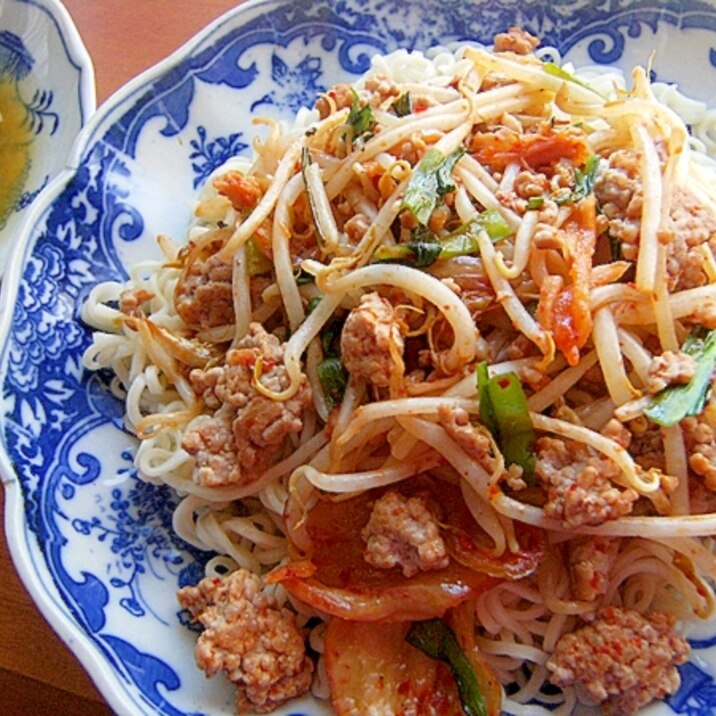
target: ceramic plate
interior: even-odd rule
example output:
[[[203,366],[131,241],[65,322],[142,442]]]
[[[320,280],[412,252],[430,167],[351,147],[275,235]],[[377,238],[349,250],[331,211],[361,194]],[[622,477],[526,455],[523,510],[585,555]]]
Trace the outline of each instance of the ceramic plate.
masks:
[[[6,523],[10,546],[21,575],[43,613],[86,666],[113,709],[122,714],[232,714],[233,690],[220,679],[206,680],[193,663],[194,633],[183,623],[175,597],[176,587],[198,581],[207,556],[180,542],[171,532],[171,513],[176,500],[169,490],[137,481],[132,463],[135,441],[122,430],[122,405],[110,396],[106,376],[85,374],[80,357],[91,336],[78,317],[81,303],[98,280],[126,278],[128,265],[156,252],[155,237],[159,232],[181,239],[190,218],[195,192],[212,170],[230,156],[251,147],[253,115],[288,118],[334,82],[356,77],[368,68],[371,55],[400,47],[421,48],[473,39],[490,44],[494,34],[518,23],[557,48],[578,65],[612,63],[626,67],[647,62],[654,50],[653,74],[716,106],[716,5],[690,0],[671,4],[648,0],[634,2],[507,0],[469,2],[465,0],[303,0],[246,3],[219,20],[169,59],[129,84],[102,107],[80,137],[75,170],[63,172],[31,207],[29,219],[6,277],[2,318],[2,462],[7,494]],[[706,629],[694,642],[694,658],[681,669],[683,687],[667,704],[656,704],[648,713],[706,715],[716,712],[716,636]],[[303,700],[280,713],[320,714],[323,707]],[[38,135],[38,142],[55,124],[50,121]]]
[[[21,226],[31,204],[45,186],[66,166],[70,151],[77,135],[95,109],[95,95],[93,69],[88,54],[68,13],[59,0],[1,0],[0,8],[0,168],[0,274],[6,265],[9,254],[18,246]]]

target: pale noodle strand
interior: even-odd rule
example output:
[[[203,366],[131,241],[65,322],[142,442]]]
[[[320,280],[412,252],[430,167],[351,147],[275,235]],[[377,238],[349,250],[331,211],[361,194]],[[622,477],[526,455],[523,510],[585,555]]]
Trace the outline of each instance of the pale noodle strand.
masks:
[[[291,330],[295,331],[305,318],[305,313],[298,286],[295,279],[293,264],[290,251],[290,243],[292,232],[290,209],[298,197],[305,189],[302,175],[298,173],[288,180],[278,197],[274,214],[272,234],[272,250],[277,284],[282,297]]]
[[[346,443],[359,432],[369,423],[380,418],[410,415],[417,415],[436,414],[441,407],[456,409],[462,409],[473,413],[478,410],[477,402],[469,399],[437,397],[424,397],[420,398],[401,398],[365,404],[355,410],[350,421],[335,441],[340,445]]]
[[[485,209],[497,210],[512,231],[517,231],[522,221],[520,217],[501,203],[490,188],[480,180],[480,166],[475,159],[468,155],[464,155],[455,167],[455,175],[462,183],[469,194]],[[478,210],[474,210],[471,216],[460,217],[464,222],[476,214]]]
[[[479,504],[479,524],[491,538],[496,545],[500,546],[505,544],[505,535],[503,526],[491,505],[485,499],[488,494],[489,477],[482,467],[475,461],[469,458],[451,437],[450,439],[443,427],[412,417],[405,417],[400,420],[404,426],[421,441],[428,445],[441,454],[459,475],[465,480],[480,499]],[[478,503],[474,503],[474,507],[478,508]]]
[[[454,342],[448,352],[447,369],[453,371],[468,363],[474,358],[477,335],[476,327],[466,306],[452,290],[436,278],[419,270],[407,266],[388,264],[374,264],[357,269],[340,278],[335,279],[329,275],[323,276],[319,267],[317,277],[317,284],[329,296],[333,298],[337,295],[344,295],[354,290],[370,286],[385,285],[394,286],[423,297],[435,305],[454,329]]]
[[[689,514],[688,457],[681,427],[678,424],[670,427],[661,428],[664,444],[664,453],[666,473],[671,476],[675,477],[678,481],[675,491],[670,496],[672,514],[677,515]]]
[[[638,395],[638,391],[632,386],[627,376],[619,341],[616,321],[609,307],[605,306],[596,311],[593,317],[593,327],[592,336],[608,392],[613,402],[618,406],[626,403]]]
[[[634,143],[641,157],[641,173],[643,192],[639,246],[636,271],[636,286],[638,290],[649,295],[653,292],[656,280],[658,253],[658,233],[661,219],[662,181],[660,163],[655,144],[642,119],[631,124],[631,132]]]
[[[508,267],[505,262],[504,255],[500,252],[496,252],[495,257],[496,264],[501,274],[508,280],[517,278],[526,270],[530,257],[531,246],[532,240],[539,216],[538,211],[527,211],[524,216],[517,232],[514,243],[514,248],[512,262],[512,266]]]
[[[481,496],[476,492],[468,481],[462,480],[460,484],[461,490],[465,503],[473,517],[476,524],[486,531],[493,542],[494,546],[492,552],[497,557],[503,555],[508,549],[513,552],[519,551],[519,545],[515,544],[514,531],[511,526],[508,528],[495,512],[492,506]],[[503,529],[498,528],[498,524]]]
[[[291,337],[285,345],[284,352],[284,362],[289,380],[289,386],[284,390],[272,395],[273,400],[287,400],[294,396],[299,388],[302,374],[301,369],[301,357],[311,342],[319,333],[325,324],[331,317],[343,298],[343,294],[331,296],[325,296]]]
[[[359,472],[337,474],[322,472],[309,465],[299,467],[297,472],[308,480],[313,486],[326,492],[335,493],[348,493],[362,491],[393,484],[422,473],[428,471],[439,464],[440,458],[435,455],[420,458],[417,462],[406,462],[396,465],[384,465],[377,469]]]
[[[232,258],[237,249],[247,241],[260,227],[270,215],[274,208],[289,179],[294,175],[296,164],[306,143],[306,137],[304,135],[292,144],[281,159],[269,188],[262,197],[258,204],[245,220],[241,222],[219,253],[219,257],[227,261]]]
[[[81,306],[80,315],[82,321],[103,333],[110,334],[121,332],[122,327],[122,314],[117,309],[109,307],[107,303],[114,301],[118,301],[120,293],[125,289],[125,285],[117,282],[107,281],[98,284],[92,288],[87,299]],[[86,350],[91,351],[91,347]]]
[[[535,412],[541,412],[558,400],[572,387],[579,382],[586,373],[597,363],[598,357],[596,351],[591,351],[580,359],[579,363],[562,371],[543,388],[528,398],[528,407]]]
[[[630,362],[633,370],[638,376],[642,384],[645,385],[647,379],[652,358],[651,354],[646,350],[641,342],[632,332],[620,327],[618,331],[619,344],[623,354]]]
[[[381,153],[389,150],[410,138],[414,134],[424,130],[435,131],[449,131],[465,122],[468,116],[468,108],[467,103],[463,98],[446,105],[442,105],[426,111],[393,129],[381,132],[367,142],[359,149],[351,153],[343,162],[339,169],[331,175],[327,173],[326,192],[330,198],[335,198],[351,180],[354,170],[354,165],[363,163]]]
[[[250,546],[244,540],[236,541],[232,540],[229,535],[224,529],[220,521],[212,510],[207,510],[196,517],[195,524],[196,534],[198,539],[209,546],[211,551],[230,556],[239,567],[255,573],[261,573],[261,565]]]
[[[491,495],[491,502],[500,514],[525,523],[551,531],[558,532],[568,530],[575,535],[598,535],[614,537],[643,537],[666,540],[679,537],[701,537],[710,536],[716,533],[716,513],[670,517],[653,516],[643,517],[624,517],[595,526],[567,527],[557,520],[546,517],[542,509],[522,503],[501,493]]]
[[[208,544],[200,540],[196,532],[195,513],[207,509],[209,502],[201,497],[193,495],[189,495],[180,501],[172,514],[172,527],[175,533],[184,541],[202,550],[209,551],[211,548]],[[228,507],[230,502],[217,502],[214,503],[214,509],[224,509]]]
[[[401,201],[408,183],[409,179],[405,177],[396,187],[392,194],[386,200],[355,248],[353,254],[354,261],[356,266],[362,266],[370,261],[377,247],[382,243],[387,243],[392,240],[389,230],[401,210]]]
[[[245,243],[237,249],[233,257],[232,280],[232,289],[234,316],[235,323],[232,347],[236,347],[239,341],[247,335],[252,316],[250,282]]]
[[[637,472],[635,464],[626,450],[613,440],[593,431],[571,423],[531,412],[531,416],[535,429],[557,434],[569,439],[589,445],[613,461],[620,469],[625,486],[634,488],[640,493],[647,493],[657,490],[660,484],[658,477],[651,473],[641,475]]]
[[[140,407],[142,396],[146,387],[146,379],[143,375],[139,375],[130,383],[125,404],[125,423],[130,430],[134,431],[137,424],[141,421],[144,416]]]
[[[306,359],[306,374],[311,385],[314,408],[319,417],[325,422],[327,422],[330,414],[330,409],[324,392],[321,383],[318,371],[318,367],[323,358],[323,353],[320,340],[316,338],[309,344]]]
[[[521,332],[541,350],[547,363],[551,362],[554,356],[555,347],[551,335],[542,328],[531,316],[507,279],[501,273],[495,261],[496,252],[490,239],[485,231],[480,231],[478,235],[478,243],[484,266],[496,295],[497,300],[511,319],[515,329]]]
[[[229,535],[234,535],[242,541],[252,545],[252,549],[257,559],[261,565],[272,565],[284,558],[287,552],[287,539],[281,535],[271,533],[275,528],[275,524],[269,520],[267,514],[258,513],[247,517],[231,517],[221,522],[221,529]]]
[[[678,351],[680,346],[676,335],[674,319],[671,308],[670,297],[667,284],[666,266],[667,260],[667,247],[659,241],[657,249],[657,273],[654,287],[653,298],[654,313],[656,318],[657,330],[662,350],[667,351]]]

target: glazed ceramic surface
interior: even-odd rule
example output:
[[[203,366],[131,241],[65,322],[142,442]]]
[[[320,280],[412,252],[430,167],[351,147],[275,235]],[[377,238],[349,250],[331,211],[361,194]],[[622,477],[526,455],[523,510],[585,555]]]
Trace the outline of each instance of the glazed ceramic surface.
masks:
[[[371,56],[401,47],[424,49],[473,39],[490,45],[494,34],[516,24],[527,28],[576,64],[614,64],[629,68],[656,53],[652,67],[655,76],[716,107],[716,6],[694,0],[618,2],[507,0],[469,2],[465,0],[310,0],[249,2],[226,15],[165,62],[133,81],[104,105],[81,135],[72,170],[63,172],[31,207],[29,221],[5,280],[1,352],[3,467],[7,493],[6,529],[20,573],[42,611],[83,662],[115,711],[125,714],[232,714],[234,691],[219,678],[208,681],[194,665],[193,651],[196,635],[185,622],[175,600],[176,587],[197,582],[208,556],[185,545],[171,533],[171,514],[178,499],[167,489],[138,481],[133,468],[134,439],[122,429],[123,406],[108,392],[108,375],[86,374],[80,361],[91,334],[78,318],[81,304],[97,281],[126,278],[130,264],[157,253],[154,237],[161,232],[181,241],[190,218],[195,192],[212,170],[233,154],[249,151],[255,130],[250,119],[258,114],[287,119],[335,82],[353,79],[368,68]],[[681,668],[682,688],[668,703],[655,704],[647,713],[705,716],[716,712],[716,628],[705,626],[692,642],[694,658]],[[59,94],[40,103],[38,142],[62,127]],[[294,703],[279,713],[315,715],[329,711],[309,699]],[[27,77],[19,77],[18,88],[29,103],[52,84],[23,85]],[[0,9],[14,4],[41,9],[43,4],[5,0]],[[26,187],[34,192],[45,179]]]
[[[59,0],[0,0],[0,183],[0,274],[4,268],[10,255],[18,245],[23,221],[32,203],[41,191],[67,164],[71,149],[78,133],[95,109],[95,96],[93,70],[88,54],[69,15]]]

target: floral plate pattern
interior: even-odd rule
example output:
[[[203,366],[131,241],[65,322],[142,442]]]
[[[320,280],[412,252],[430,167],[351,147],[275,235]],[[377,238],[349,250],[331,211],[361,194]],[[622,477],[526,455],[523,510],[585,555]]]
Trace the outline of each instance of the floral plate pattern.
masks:
[[[87,52],[69,14],[59,0],[4,0],[0,4],[0,115],[2,123],[0,133],[0,274],[17,243],[21,225],[33,201],[49,182],[65,167],[76,136],[95,109],[95,93],[93,68]]]
[[[249,1],[218,20],[175,55],[129,84],[104,105],[80,136],[74,168],[59,175],[33,205],[6,279],[0,316],[1,356],[0,462],[7,495],[6,530],[15,562],[37,605],[86,666],[113,709],[122,714],[232,714],[233,690],[219,679],[208,682],[193,664],[194,633],[185,625],[175,597],[176,587],[196,582],[208,556],[184,544],[171,531],[171,513],[177,499],[168,489],[138,482],[132,464],[135,440],[122,429],[122,405],[110,395],[107,375],[86,375],[80,361],[91,335],[79,318],[79,308],[93,285],[105,279],[123,280],[132,262],[157,253],[153,237],[162,232],[180,240],[189,221],[196,190],[212,170],[231,155],[249,150],[252,137],[250,119],[258,114],[287,119],[329,85],[353,78],[367,69],[373,53],[474,40],[489,44],[495,33],[517,23],[534,33],[577,64],[618,64],[627,68],[657,53],[651,69],[661,80],[677,82],[681,89],[716,106],[716,5],[695,0],[618,2],[515,0],[302,0]],[[692,643],[695,655],[681,670],[683,688],[665,704],[654,705],[648,713],[706,716],[716,712],[716,628],[706,629]],[[317,716],[330,710],[309,699],[294,703],[279,713]]]

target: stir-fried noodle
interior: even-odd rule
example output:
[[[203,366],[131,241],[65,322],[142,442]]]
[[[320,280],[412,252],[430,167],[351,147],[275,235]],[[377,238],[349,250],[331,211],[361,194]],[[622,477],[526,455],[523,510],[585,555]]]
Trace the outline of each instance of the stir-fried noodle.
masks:
[[[675,690],[687,647],[681,636],[712,613],[716,568],[711,535],[716,534],[716,404],[710,393],[716,351],[716,190],[714,114],[671,87],[650,85],[645,69],[636,68],[627,82],[616,72],[579,71],[545,60],[528,35],[516,29],[498,37],[494,51],[472,46],[428,56],[401,51],[379,59],[356,86],[336,85],[290,127],[267,119],[251,159],[236,158],[215,172],[203,190],[186,244],[159,237],[163,260],[134,266],[129,282],[97,285],[83,309],[83,319],[97,329],[85,365],[114,371],[116,392],[126,399],[126,426],[140,438],[135,462],[142,479],[171,485],[183,498],[175,514],[175,531],[190,543],[216,553],[203,592],[185,592],[181,601],[207,628],[197,659],[209,673],[223,669],[239,687],[239,710],[265,710],[309,688],[347,714],[352,692],[370,701],[371,687],[342,677],[344,643],[405,648],[400,624],[443,617],[469,653],[490,708],[512,713],[570,713],[578,701],[601,702],[610,713],[628,713]],[[242,601],[253,583],[269,601],[249,604],[269,631],[288,619],[300,639],[310,632],[309,657],[301,651],[288,671],[274,673],[284,691],[257,686],[256,675],[222,655],[212,609],[227,608],[216,588],[228,572],[244,575]],[[643,644],[666,657],[620,680],[591,643],[629,643],[621,661],[635,664]],[[374,640],[366,642],[350,625],[357,621]],[[350,668],[369,669],[357,654]]]

